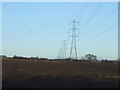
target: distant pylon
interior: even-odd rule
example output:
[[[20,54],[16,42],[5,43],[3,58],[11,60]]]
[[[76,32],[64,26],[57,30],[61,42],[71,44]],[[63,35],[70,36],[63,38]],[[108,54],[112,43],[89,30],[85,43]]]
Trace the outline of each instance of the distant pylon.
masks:
[[[63,57],[61,58],[66,59],[66,40],[64,40],[63,49]]]
[[[60,48],[58,54],[57,59],[62,59],[62,55],[61,57],[62,52],[62,48]]]
[[[60,59],[66,59],[66,40],[64,40],[64,42],[62,48],[60,48],[57,58]]]
[[[72,29],[71,27],[72,32],[72,36],[71,34],[72,39],[71,44],[70,55],[70,59],[74,59],[77,60],[77,52],[76,39],[78,37],[76,31],[77,30],[79,29],[75,28],[78,26],[76,25],[80,23],[78,22],[74,20],[75,21],[70,22],[72,23]]]

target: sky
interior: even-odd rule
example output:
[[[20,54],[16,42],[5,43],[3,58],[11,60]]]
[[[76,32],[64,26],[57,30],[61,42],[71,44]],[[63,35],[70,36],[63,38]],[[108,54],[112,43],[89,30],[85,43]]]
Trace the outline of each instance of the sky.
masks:
[[[0,54],[2,54],[2,3],[0,1],[0,14],[1,12],[0,17]]]
[[[77,39],[77,48],[78,58],[84,57],[85,55],[90,53],[95,55],[100,59],[117,59],[118,57],[118,21],[118,3],[116,2],[3,2],[2,5],[2,54],[9,56],[17,55],[20,56],[24,56],[28,57],[35,56],[54,59],[58,56],[60,50],[63,46],[63,41],[66,40],[66,57],[69,57],[71,41],[71,36],[70,38],[71,33],[70,28],[73,26],[69,23],[74,20],[75,20],[79,22],[79,26],[75,26],[80,30],[76,30],[77,35],[79,36]]]

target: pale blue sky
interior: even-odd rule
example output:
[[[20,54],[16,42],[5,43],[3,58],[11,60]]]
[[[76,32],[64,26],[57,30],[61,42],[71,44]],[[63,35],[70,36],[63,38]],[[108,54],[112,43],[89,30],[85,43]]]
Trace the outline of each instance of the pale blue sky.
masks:
[[[0,54],[2,54],[2,3],[0,1]],[[0,74],[0,89],[2,89],[2,75]],[[0,57],[0,73],[2,72],[2,61]]]
[[[74,2],[76,3],[70,2],[57,2],[59,3],[51,2],[34,2],[36,3],[31,2],[21,3],[23,2],[16,3],[18,2],[14,3],[10,2],[11,3],[5,2],[7,3],[3,3],[2,12],[3,21],[2,19],[3,27],[3,54],[10,56],[16,55],[23,56],[35,56],[51,58],[56,58],[58,54],[59,50],[62,46],[64,40],[69,40],[67,46],[67,57],[69,57],[70,43],[70,38],[68,39],[68,36],[69,22],[75,19],[79,21],[80,25],[79,29],[84,32],[82,32],[79,36],[80,36],[77,41],[77,46],[78,56],[79,58],[83,56],[86,54],[90,53],[94,54],[98,56],[98,58],[107,59],[117,59],[118,57],[118,28],[117,23],[118,17],[118,11],[117,2],[101,2],[103,3],[97,2]],[[83,13],[83,15],[80,14]]]

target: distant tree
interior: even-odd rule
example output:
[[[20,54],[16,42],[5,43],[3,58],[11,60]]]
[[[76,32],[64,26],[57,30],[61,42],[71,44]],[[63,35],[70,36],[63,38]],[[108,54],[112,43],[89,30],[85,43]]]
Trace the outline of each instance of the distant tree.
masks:
[[[33,57],[29,58],[34,60],[36,59],[39,59],[39,57]]]
[[[39,57],[34,57],[35,59],[39,59]]]
[[[106,60],[105,58],[105,62],[108,62],[107,58]]]
[[[93,60],[97,60],[97,56],[95,55],[93,55]]]
[[[34,59],[34,57],[29,58],[32,59]]]
[[[65,60],[70,60],[70,58],[66,58]]]
[[[88,54],[84,56],[90,61],[91,60],[97,60],[97,56],[92,54]]]
[[[92,54],[88,54],[84,56],[90,61],[92,59],[93,55]]]
[[[8,56],[5,55],[0,55],[0,57],[4,58]]]
[[[18,56],[14,55],[13,58],[18,58]]]

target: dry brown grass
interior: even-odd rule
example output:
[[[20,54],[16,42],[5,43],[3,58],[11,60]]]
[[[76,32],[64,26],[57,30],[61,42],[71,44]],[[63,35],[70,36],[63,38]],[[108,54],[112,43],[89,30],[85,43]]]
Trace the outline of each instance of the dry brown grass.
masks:
[[[105,79],[105,78],[109,80],[113,79],[117,80],[118,78],[118,63],[113,63],[109,62],[105,63],[97,62],[92,62],[74,61],[61,61],[37,60],[30,60],[14,59],[4,58],[2,61],[3,81],[4,80],[5,82],[3,84],[4,87],[10,87],[8,84],[10,83],[9,81],[7,82],[8,79],[18,82],[24,82],[34,77],[38,77],[39,79],[35,79],[34,82],[32,83],[34,83],[41,81],[43,77],[47,77],[47,79],[46,79],[42,81],[48,80],[48,77],[50,77],[49,80],[52,76],[52,78],[51,80],[56,81],[59,79],[52,79],[54,78],[56,77],[56,78],[60,77],[63,83],[62,84],[64,83],[64,80],[68,83],[69,79],[70,80],[74,81],[79,83],[80,82],[80,78],[86,78],[94,81],[95,80]],[[68,86],[63,85],[64,88],[65,87],[71,86],[71,84],[68,84],[66,85]],[[39,86],[41,85],[36,86],[32,85],[35,87],[41,87],[45,85]],[[67,78],[68,81],[67,81],[64,79]],[[51,82],[47,83],[48,81],[45,83],[50,84],[50,83]],[[77,79],[73,78],[75,77],[79,79]],[[21,87],[25,87],[26,86],[21,86]],[[84,79],[82,82],[85,81]],[[88,86],[90,87],[89,84]],[[12,87],[13,87],[12,85],[11,86]],[[78,86],[80,86],[79,84]],[[53,87],[52,85],[51,87]],[[77,87],[76,85],[75,87]],[[19,85],[18,86],[20,87]],[[35,81],[36,80],[36,82]]]

